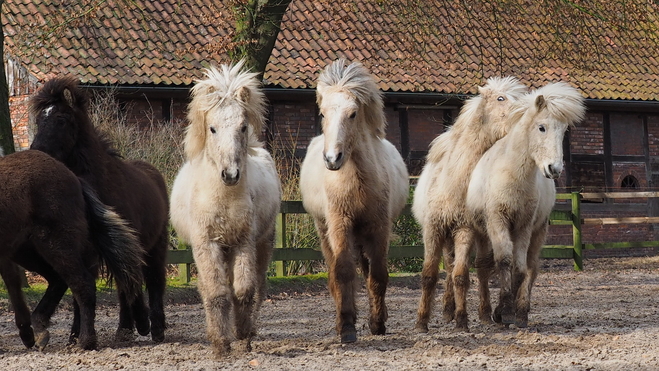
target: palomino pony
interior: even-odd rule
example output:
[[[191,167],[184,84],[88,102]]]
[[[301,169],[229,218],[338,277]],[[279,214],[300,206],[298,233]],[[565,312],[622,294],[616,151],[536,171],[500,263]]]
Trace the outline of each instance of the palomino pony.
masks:
[[[217,356],[227,355],[233,337],[245,342],[246,350],[251,350],[251,339],[256,333],[255,324],[260,306],[265,296],[266,274],[274,245],[276,215],[279,211],[281,195],[280,185],[274,161],[258,139],[265,122],[265,97],[259,86],[257,74],[243,71],[243,61],[234,66],[222,65],[219,69],[214,67],[206,70],[206,79],[198,81],[193,89],[188,118],[190,123],[184,141],[186,159],[175,180],[171,196],[171,221],[179,237],[191,245],[199,276],[199,290],[202,298],[206,316],[207,335]],[[232,306],[234,325],[230,324]]]
[[[564,82],[549,84],[526,95],[516,103],[508,118],[512,126],[507,136],[496,143],[484,154],[474,169],[469,185],[466,201],[467,210],[481,234],[490,240],[495,266],[499,273],[501,287],[499,304],[495,310],[493,317],[496,322],[527,327],[531,288],[537,275],[539,255],[547,233],[548,219],[555,201],[555,188],[553,180],[559,177],[563,169],[563,138],[568,126],[582,120],[585,114],[584,100],[579,91]]]
[[[472,245],[486,243],[482,241],[476,241],[469,220],[465,218],[464,202],[471,173],[481,155],[508,131],[506,120],[510,107],[527,89],[514,78],[510,77],[501,78],[495,77],[489,79],[484,87],[479,87],[479,94],[466,101],[454,125],[446,132],[437,137],[431,144],[426,164],[419,178],[414,197],[412,209],[415,217],[422,227],[425,249],[422,277],[422,293],[416,325],[418,331],[427,332],[438,276],[439,261],[443,253],[447,272],[443,315],[446,322],[456,319],[456,328],[466,330],[468,326],[466,307],[466,296],[469,283],[468,260]],[[479,279],[481,297],[480,316],[483,321],[489,321],[491,311],[486,279]],[[457,259],[466,255],[466,259]]]
[[[323,134],[313,139],[309,145],[300,171],[300,188],[304,207],[313,218],[320,238],[322,251],[329,268],[329,289],[335,300],[337,317],[336,328],[343,344],[357,341],[356,322],[355,286],[357,282],[356,261],[360,262],[368,287],[370,310],[369,328],[372,334],[385,334],[387,311],[384,299],[388,281],[387,256],[392,224],[404,207],[408,191],[408,175],[404,162],[395,147],[385,139],[385,123],[382,95],[369,71],[358,63],[348,64],[342,59],[331,64],[321,73],[317,87],[317,100],[322,117]]]
[[[168,202],[166,185],[162,176],[154,167],[142,161],[125,161],[117,155],[106,138],[99,134],[92,124],[87,111],[89,101],[73,77],[63,77],[50,80],[37,92],[30,102],[31,113],[36,120],[37,132],[31,147],[49,154],[62,162],[78,176],[87,181],[97,193],[102,202],[115,208],[116,212],[138,232],[143,252],[143,270],[150,308],[146,308],[142,294],[132,305],[120,294],[120,315],[119,326],[116,333],[119,340],[132,340],[134,324],[141,335],[147,335],[150,329],[152,339],[157,342],[164,341],[165,320],[163,299],[166,282],[166,257],[168,246]],[[75,317],[72,337],[77,333]]]
[[[80,309],[80,332],[77,345],[84,349],[94,349],[98,346],[94,327],[96,296],[95,279],[97,275],[99,261],[104,263],[116,281],[118,289],[130,304],[141,293],[142,277],[141,267],[142,262],[141,251],[135,232],[110,208],[101,203],[89,185],[79,179],[60,162],[41,152],[29,150],[13,154],[0,158],[0,202],[2,209],[0,216],[0,271],[14,308],[16,322],[22,342],[29,348],[36,344],[42,350],[49,341],[48,327],[51,313],[46,318],[38,315],[31,317],[21,290],[20,272],[16,263],[47,277],[56,284],[70,287],[72,294]],[[50,298],[45,295],[40,305],[56,308],[61,297]],[[52,303],[44,303],[51,299],[57,299]]]

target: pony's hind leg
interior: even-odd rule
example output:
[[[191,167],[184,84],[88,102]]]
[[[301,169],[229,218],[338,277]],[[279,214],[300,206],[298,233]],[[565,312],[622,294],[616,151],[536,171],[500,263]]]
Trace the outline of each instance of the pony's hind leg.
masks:
[[[34,347],[35,339],[31,323],[30,311],[25,301],[21,286],[21,273],[17,264],[3,258],[0,262],[0,274],[5,283],[6,288],[10,297],[11,303],[14,308],[16,325],[19,331],[19,335],[24,345],[28,348]]]
[[[415,330],[419,332],[428,332],[428,326],[436,292],[436,287],[439,277],[439,265],[442,254],[442,242],[438,237],[437,233],[429,227],[424,227],[423,234],[425,250],[424,251],[424,261],[421,276],[422,295],[420,300],[415,327]]]
[[[489,243],[489,240],[484,238],[478,238],[476,242],[477,243],[476,260],[476,267],[479,284],[479,318],[482,324],[492,324],[492,311],[489,284],[489,280],[491,276],[494,265],[493,257]]]

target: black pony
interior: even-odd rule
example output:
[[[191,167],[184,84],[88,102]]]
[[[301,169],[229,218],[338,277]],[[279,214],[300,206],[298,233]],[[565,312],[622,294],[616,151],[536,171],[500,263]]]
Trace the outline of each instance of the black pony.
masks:
[[[141,294],[142,274],[140,267],[142,259],[138,238],[133,230],[113,211],[99,201],[91,187],[77,177],[61,163],[44,153],[30,150],[0,157],[0,273],[5,284],[15,311],[16,324],[23,343],[29,348],[37,344],[39,348],[45,347],[49,339],[48,327],[50,319],[68,285],[79,307],[80,317],[79,346],[84,349],[96,349],[97,341],[94,327],[96,296],[95,282],[100,262],[104,263],[117,283],[118,291],[131,303]],[[62,293],[57,298],[50,294],[45,295],[38,307],[50,308],[31,318],[21,288],[20,272],[16,263],[49,279],[49,291]]]
[[[142,161],[125,161],[118,156],[109,143],[93,126],[88,114],[88,98],[78,86],[78,81],[70,76],[49,80],[30,101],[30,114],[36,119],[37,133],[30,148],[44,151],[62,162],[79,177],[87,181],[97,193],[102,202],[115,208],[116,212],[138,232],[143,252],[144,265],[143,270],[150,306],[147,310],[142,296],[131,305],[120,293],[120,316],[117,338],[121,340],[132,340],[135,325],[140,334],[145,335],[151,331],[151,338],[158,343],[164,340],[165,320],[163,301],[166,279],[166,257],[168,246],[168,219],[169,209],[166,185],[162,176],[153,166]],[[76,334],[76,319],[71,333]]]

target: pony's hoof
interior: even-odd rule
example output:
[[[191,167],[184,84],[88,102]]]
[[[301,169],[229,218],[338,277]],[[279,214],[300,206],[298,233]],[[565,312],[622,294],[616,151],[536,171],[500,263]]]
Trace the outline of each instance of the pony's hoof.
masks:
[[[34,332],[31,326],[29,326],[19,330],[19,335],[23,344],[28,348],[32,348],[35,344],[35,337]]]
[[[455,317],[454,314],[454,312],[444,311],[442,315],[444,323],[449,323],[453,321]]]
[[[82,349],[85,350],[96,350],[97,348],[97,341],[96,336],[92,336],[87,339],[83,339],[79,337],[77,346]]]
[[[429,331],[428,325],[424,323],[421,323],[417,322],[414,328],[414,331],[417,333],[428,333]]]
[[[114,340],[117,342],[131,342],[135,340],[136,336],[133,331],[132,329],[122,328],[118,328],[115,334],[115,336]]]
[[[340,335],[341,341],[342,344],[353,343],[357,341],[357,335],[356,330],[354,325],[343,325],[341,331]]]
[[[38,334],[37,334],[35,339],[36,341],[36,345],[38,350],[42,351],[45,349],[48,344],[50,339],[50,334],[47,330]]]
[[[230,354],[231,350],[231,348],[230,341],[226,340],[217,340],[212,342],[213,348],[213,353],[216,359],[222,359],[226,357]]]
[[[501,315],[501,323],[507,325],[516,323],[515,322],[515,315],[513,314],[507,314],[507,313]]]
[[[150,322],[148,319],[145,321],[136,321],[135,326],[137,330],[138,333],[142,336],[146,336],[150,333],[151,329]]]
[[[69,337],[67,345],[75,345],[77,343],[78,339],[78,334],[72,333],[71,333]]]
[[[152,341],[157,342],[155,343],[160,343],[164,342],[165,338],[164,331],[161,330],[159,331],[152,330],[151,333]]]
[[[516,315],[514,323],[516,327],[521,328],[527,328],[528,326],[528,314],[520,314]]]
[[[384,323],[378,323],[377,322],[369,324],[369,328],[371,332],[372,335],[385,335],[386,333],[386,327]]]

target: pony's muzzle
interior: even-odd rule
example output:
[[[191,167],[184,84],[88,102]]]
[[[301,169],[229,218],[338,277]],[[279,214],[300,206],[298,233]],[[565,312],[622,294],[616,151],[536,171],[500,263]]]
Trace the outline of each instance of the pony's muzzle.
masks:
[[[236,168],[235,173],[226,170],[222,170],[221,175],[222,180],[225,185],[230,186],[236,185],[240,179],[240,170]]]
[[[330,170],[335,171],[340,169],[344,161],[343,153],[341,152],[340,152],[335,155],[332,155],[324,154],[324,162],[327,169]]]
[[[548,164],[544,169],[544,176],[549,179],[557,179],[559,178],[561,174],[563,169],[562,165]]]

